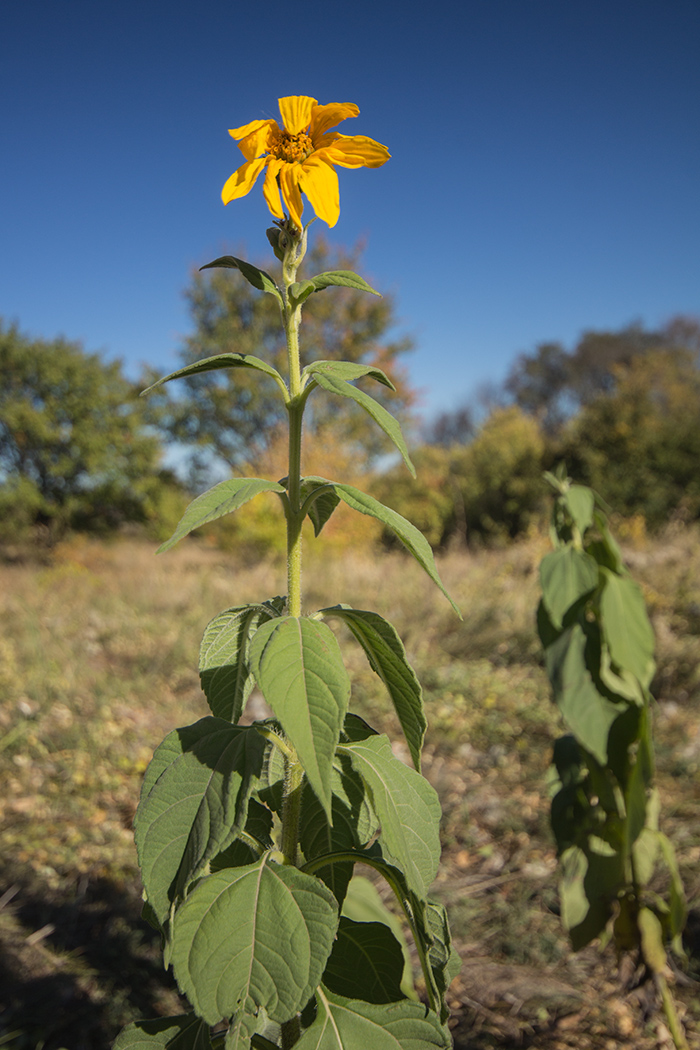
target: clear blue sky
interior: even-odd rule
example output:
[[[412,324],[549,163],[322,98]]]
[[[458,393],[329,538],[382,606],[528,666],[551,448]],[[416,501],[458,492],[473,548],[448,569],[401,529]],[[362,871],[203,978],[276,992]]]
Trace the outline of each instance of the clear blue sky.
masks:
[[[364,274],[397,296],[401,324],[418,342],[410,364],[413,383],[423,389],[425,411],[455,407],[485,381],[500,381],[517,353],[554,338],[572,344],[584,328],[620,327],[636,319],[651,327],[679,312],[700,315],[700,2],[696,0],[464,0],[460,3],[364,0],[351,3],[220,0],[5,0],[0,9],[0,91],[2,122],[0,217],[0,315],[35,336],[64,335],[124,360],[133,374],[143,361],[167,371],[178,366],[177,349],[190,324],[182,294],[192,267],[245,244],[249,258],[266,257],[268,216],[259,186],[248,198],[222,207],[220,188],[242,159],[227,130],[262,116],[276,116],[279,95],[309,94],[323,101],[356,101],[362,114],[339,130],[371,136],[388,145],[393,159],[380,170],[341,171],[341,218],[329,236],[340,244],[366,238]]]

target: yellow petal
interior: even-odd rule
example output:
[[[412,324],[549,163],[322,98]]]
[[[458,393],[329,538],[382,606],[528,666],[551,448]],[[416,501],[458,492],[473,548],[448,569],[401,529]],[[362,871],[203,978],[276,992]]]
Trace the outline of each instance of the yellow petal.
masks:
[[[278,219],[284,219],[284,212],[282,208],[277,177],[277,176],[284,162],[276,158],[271,158],[269,162],[263,189],[263,193],[270,212]]]
[[[317,105],[317,100],[307,96],[289,96],[278,99],[280,111],[285,129],[291,134],[294,135],[306,130],[310,122],[313,107]]]
[[[239,148],[247,160],[252,160],[259,156],[268,150],[268,141],[271,130],[274,129],[279,130],[277,122],[273,120],[253,122],[254,126],[248,125],[253,128],[238,141]]]
[[[267,158],[264,157],[245,162],[226,182],[222,190],[222,199],[224,204],[246,195],[252,188],[258,176],[267,163]]]
[[[352,103],[332,103],[323,105],[316,105],[312,112],[309,133],[315,143],[319,137],[345,119],[358,116],[360,111],[358,106]]]
[[[315,153],[331,163],[349,168],[358,168],[364,166],[372,168],[382,166],[391,156],[386,147],[372,139],[364,136],[346,136],[338,134],[329,145],[324,147]]]
[[[279,173],[282,196],[289,212],[290,218],[300,231],[302,227],[302,220],[303,204],[298,184],[298,180],[302,167],[298,164],[292,164],[283,162]]]
[[[239,140],[245,137],[263,126],[268,125],[273,122],[269,119],[265,120],[255,120],[237,129],[229,129],[229,133],[234,139]]]
[[[332,166],[313,154],[302,164],[299,179],[300,188],[307,196],[317,216],[332,227],[337,223],[340,211],[338,178]]]

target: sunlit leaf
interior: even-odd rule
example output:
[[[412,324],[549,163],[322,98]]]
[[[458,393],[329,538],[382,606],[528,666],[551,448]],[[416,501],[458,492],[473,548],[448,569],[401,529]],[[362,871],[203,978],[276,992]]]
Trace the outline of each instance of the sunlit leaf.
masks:
[[[344,382],[350,382],[365,376],[372,378],[392,390],[396,389],[394,385],[383,370],[373,365],[337,360],[317,360],[303,368],[302,377],[315,373],[328,376]]]
[[[281,484],[263,479],[249,478],[239,478],[221,482],[198,497],[188,506],[173,535],[159,547],[157,553],[168,551],[193,530],[220,517],[236,510],[262,492],[286,493]]]
[[[393,625],[374,612],[341,606],[320,610],[324,616],[334,616],[343,620],[364,650],[373,671],[377,673],[386,686],[400,721],[415,766],[420,772],[420,755],[427,724],[424,712],[421,685],[407,658],[403,644]]]
[[[271,276],[266,272],[247,262],[232,256],[224,256],[200,267],[201,271],[209,268],[231,268],[238,269],[248,282],[257,289],[273,295],[282,306],[282,298],[280,292]]]
[[[190,1013],[181,1016],[133,1022],[125,1027],[119,1035],[113,1045],[113,1050],[211,1050],[211,1043],[209,1026],[194,1014]]]
[[[653,657],[655,640],[640,587],[629,577],[618,575],[606,569],[601,570],[605,582],[600,601],[603,631],[614,663],[635,675],[644,687],[649,687],[655,668]]]
[[[336,899],[321,881],[290,866],[273,864],[268,855],[255,865],[222,871],[201,880],[176,912],[172,933],[172,963],[178,983],[200,1017],[212,1025],[230,1016],[242,1047],[255,1029],[255,1014],[262,1007],[271,1020],[283,1023],[306,1004],[317,987],[330,954],[338,924]]]
[[[263,373],[274,379],[285,393],[286,387],[280,373],[272,366],[256,356],[237,353],[224,353],[196,361],[161,378],[141,392],[141,396],[147,395],[154,390],[169,381],[211,371],[227,369],[252,369]]]
[[[407,448],[399,423],[392,414],[377,401],[362,390],[349,383],[311,368],[310,373],[318,385],[326,390],[339,396],[353,400],[365,410],[391,440],[400,453],[408,469],[415,478],[416,473]]]
[[[315,290],[319,291],[328,287],[335,286],[344,286],[360,290],[369,292],[375,295],[380,295],[361,277],[352,271],[346,270],[336,270],[334,271],[327,271],[311,278]]]
[[[540,577],[543,594],[543,599],[553,625],[556,630],[561,629],[565,615],[570,608],[583,597],[593,591],[598,583],[598,567],[594,559],[584,552],[567,545],[547,554],[543,559],[540,566]]]
[[[380,840],[405,873],[408,884],[419,896],[425,897],[437,871],[440,855],[439,825],[441,813],[439,800],[435,791],[420,774],[406,766],[394,756],[388,738],[382,734],[355,743],[339,745],[338,752],[349,756],[354,768],[366,785],[381,827]]]
[[[262,692],[295,749],[312,787],[330,819],[331,807],[331,776],[333,760],[350,695],[350,683],[337,641],[328,626],[316,620],[288,616],[276,619],[262,625],[253,637],[250,652],[251,667]]]

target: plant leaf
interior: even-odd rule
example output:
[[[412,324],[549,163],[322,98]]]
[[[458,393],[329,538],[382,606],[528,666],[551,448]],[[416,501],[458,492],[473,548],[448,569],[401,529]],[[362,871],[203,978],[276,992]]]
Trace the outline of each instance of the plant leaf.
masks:
[[[275,619],[261,626],[253,637],[250,652],[251,667],[262,692],[296,751],[310,783],[330,820],[331,808],[331,777],[333,758],[347,708],[350,692],[350,683],[337,641],[328,626],[315,620],[288,616]]]
[[[303,505],[310,495],[318,489],[325,488],[308,506],[307,514],[313,525],[315,536],[318,536],[340,502],[339,498],[332,487],[327,487],[318,483],[315,478],[305,478],[301,479],[300,497]]]
[[[199,670],[201,685],[213,714],[234,723],[238,721],[255,682],[249,667],[249,649],[251,636],[262,623],[280,615],[284,606],[284,599],[276,598],[267,603],[232,607],[219,614],[206,627],[200,647]]]
[[[242,1048],[255,1030],[255,1014],[262,1007],[272,1021],[285,1022],[304,1006],[317,988],[329,956],[338,924],[337,903],[323,883],[291,866],[276,865],[266,856],[254,865],[222,871],[201,880],[174,915],[172,938],[172,963],[179,986],[198,1014],[211,1025],[231,1016],[231,1026]],[[238,1045],[229,1030],[230,1046]]]
[[[317,373],[329,376],[338,380],[349,382],[365,376],[372,378],[392,390],[396,389],[393,383],[382,369],[372,365],[336,360],[318,360],[305,367],[302,372],[302,376]]]
[[[639,909],[637,921],[640,934],[642,954],[645,962],[654,974],[660,974],[664,972],[667,966],[666,950],[664,946],[662,925],[656,914],[646,906]]]
[[[353,400],[362,407],[387,435],[399,451],[410,473],[415,478],[416,472],[412,462],[399,424],[393,415],[371,396],[350,383],[337,379],[333,376],[324,374],[312,368],[310,373],[317,384],[326,390],[339,396]]]
[[[190,1013],[185,1015],[132,1022],[122,1030],[113,1045],[113,1050],[211,1050],[210,1028],[194,1014]]]
[[[352,271],[346,270],[336,270],[334,271],[327,271],[311,278],[315,291],[319,291],[328,287],[335,286],[344,286],[360,290],[367,291],[375,295],[381,295],[377,291],[370,287],[364,279]]]
[[[613,722],[626,710],[626,705],[614,703],[599,693],[588,667],[586,656],[587,638],[580,624],[576,623],[560,635],[545,651],[545,661],[555,700],[567,724],[583,747],[589,751],[602,766],[607,765],[608,739]]]
[[[306,861],[311,861],[322,855],[333,852],[360,849],[366,846],[378,828],[378,822],[367,797],[362,780],[352,768],[350,761],[346,756],[335,755],[331,782],[332,794],[331,814],[332,824],[328,820],[322,805],[308,785],[305,785],[302,801],[300,835],[300,844]],[[325,882],[333,892],[339,903],[343,902],[353,870],[352,862],[331,864],[327,868],[317,869],[314,873]]]
[[[323,976],[323,982],[329,990],[350,999],[360,999],[372,1003],[386,1003],[398,1001],[405,998],[400,986],[404,963],[401,946],[387,926],[380,922],[356,922],[346,917],[341,916],[336,940]]]
[[[462,618],[461,612],[446,590],[438,574],[431,548],[427,541],[417,528],[395,511],[360,490],[348,485],[335,482],[329,482],[325,479],[315,478],[319,482],[332,485],[339,496],[348,506],[357,511],[380,521],[391,529],[446,597],[459,617]]]
[[[145,396],[165,383],[172,380],[215,370],[235,368],[252,369],[263,373],[271,377],[281,386],[282,390],[286,392],[286,386],[282,377],[275,368],[256,356],[237,353],[226,353],[199,360],[161,378],[141,392],[141,396]]]
[[[281,484],[264,479],[250,478],[239,478],[221,482],[198,497],[188,506],[173,535],[158,548],[157,553],[162,553],[169,550],[178,542],[196,528],[238,509],[261,492],[285,493],[285,489]]]
[[[450,984],[461,970],[461,959],[452,946],[450,930],[446,911],[443,905],[433,900],[428,900],[426,911],[427,928],[432,940],[428,954],[428,960],[433,976],[441,1007],[440,1018],[443,1024],[447,1021],[450,1012],[445,1001],[445,994]]]
[[[224,256],[200,267],[200,270],[211,268],[231,268],[238,269],[249,283],[257,289],[273,295],[282,307],[283,301],[280,292],[271,276],[266,272],[247,262],[232,256]]]
[[[595,495],[589,487],[573,484],[562,493],[562,501],[582,536],[593,523],[595,506]]]
[[[420,772],[421,750],[427,725],[424,712],[421,686],[413,669],[408,662],[403,644],[394,627],[377,613],[337,606],[321,610],[323,616],[334,616],[343,620],[364,650],[372,669],[384,682],[400,721],[416,769]]]
[[[653,630],[650,624],[641,590],[634,580],[626,576],[620,576],[605,568],[601,569],[604,585],[600,601],[603,630],[613,662],[621,668],[634,674],[645,688],[649,686],[655,670],[653,655],[655,642]]]
[[[317,993],[317,1018],[296,1044],[296,1050],[391,1050],[432,1050],[451,1047],[452,1041],[448,1032],[440,1023],[436,1015],[420,1004],[406,999],[391,1004],[375,1004],[346,999],[327,990],[319,989]]]
[[[136,844],[146,896],[162,926],[167,921],[172,901],[183,894],[191,881],[198,877],[207,863],[230,844],[245,827],[249,797],[262,770],[265,742],[253,728],[234,726],[220,719],[208,717],[195,724],[200,736],[177,756],[175,739],[179,731],[169,734],[165,741],[169,762],[138,807],[134,823]]]
[[[406,766],[394,756],[388,738],[382,734],[355,743],[339,745],[338,752],[349,756],[353,767],[363,780],[370,794],[373,807],[381,826],[380,840],[405,873],[408,886],[423,898],[436,874],[440,856],[439,827],[441,812],[438,796],[432,787],[420,774]]]
[[[594,590],[598,584],[598,567],[594,559],[584,552],[567,545],[549,553],[543,559],[540,566],[540,578],[543,594],[543,600],[555,630],[560,630],[567,611],[580,599]]]

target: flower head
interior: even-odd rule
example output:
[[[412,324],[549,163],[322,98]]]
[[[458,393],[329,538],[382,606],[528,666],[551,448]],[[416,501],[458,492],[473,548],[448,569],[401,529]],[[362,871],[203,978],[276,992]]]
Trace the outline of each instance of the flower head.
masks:
[[[283,201],[295,226],[301,230],[303,205],[301,194],[305,194],[317,215],[331,227],[336,224],[340,211],[338,178],[333,166],[352,168],[382,166],[390,156],[386,147],[366,136],[346,136],[332,130],[341,120],[359,115],[359,108],[353,103],[334,103],[319,105],[316,99],[305,96],[290,96],[279,99],[283,128],[273,119],[255,121],[228,132],[237,142],[246,162],[226,181],[222,191],[224,205],[248,193],[263,170],[267,168],[263,189],[265,199],[271,213],[278,219],[284,219]]]

